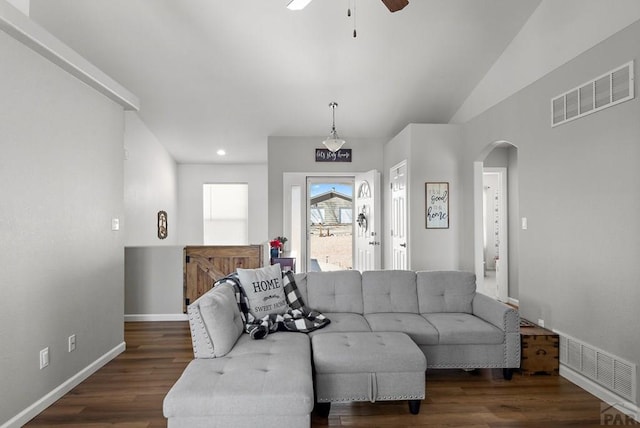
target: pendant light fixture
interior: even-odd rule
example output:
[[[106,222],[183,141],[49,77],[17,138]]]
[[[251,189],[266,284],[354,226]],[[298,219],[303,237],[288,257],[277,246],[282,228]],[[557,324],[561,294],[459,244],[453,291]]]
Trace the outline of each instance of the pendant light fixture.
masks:
[[[335,102],[331,102],[328,106],[332,108],[333,123],[332,121],[332,129],[330,134],[323,142],[327,149],[332,152],[337,152],[345,144],[345,140],[341,139],[338,135],[335,128],[335,108],[339,105]]]

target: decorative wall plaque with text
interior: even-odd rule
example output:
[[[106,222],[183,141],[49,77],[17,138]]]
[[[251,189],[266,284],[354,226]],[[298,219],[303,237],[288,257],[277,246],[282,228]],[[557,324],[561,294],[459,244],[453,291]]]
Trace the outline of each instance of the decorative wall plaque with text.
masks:
[[[445,229],[449,228],[449,182],[427,182],[425,185],[425,206],[426,228],[429,229]]]
[[[315,162],[352,162],[352,149],[341,149],[335,152],[331,152],[330,150],[321,148],[317,148],[315,151]]]

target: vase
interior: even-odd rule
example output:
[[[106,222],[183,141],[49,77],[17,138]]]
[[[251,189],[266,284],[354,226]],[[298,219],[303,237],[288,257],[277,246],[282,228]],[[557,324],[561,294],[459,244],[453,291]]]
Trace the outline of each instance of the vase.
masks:
[[[280,257],[279,256],[279,249],[274,247],[273,246],[270,250],[270,256],[272,259]]]

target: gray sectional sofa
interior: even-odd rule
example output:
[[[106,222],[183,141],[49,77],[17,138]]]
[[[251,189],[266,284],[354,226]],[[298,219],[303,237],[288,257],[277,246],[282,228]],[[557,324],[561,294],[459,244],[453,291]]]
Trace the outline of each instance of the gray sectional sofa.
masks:
[[[362,346],[408,354],[412,370],[447,368],[473,369],[478,368],[503,368],[507,379],[520,362],[519,316],[517,310],[476,292],[475,274],[459,271],[340,271],[295,274],[296,284],[307,306],[324,313],[331,321],[328,326],[310,333],[276,332],[261,340],[253,340],[238,327],[238,310],[228,298],[220,299],[222,290],[213,289],[189,306],[189,314],[195,358],[164,399],[164,413],[170,427],[286,426],[308,427],[315,402],[359,400],[409,399],[412,413],[419,411],[419,400],[424,398],[424,378],[416,385],[406,386],[416,375],[393,368],[397,355],[387,359],[383,354],[364,362],[363,366],[374,364],[379,373],[357,373],[359,362],[347,361],[363,354],[311,348],[331,346],[343,347]],[[332,373],[314,373],[314,365],[329,366]],[[364,393],[350,391],[360,383],[368,390]],[[317,335],[335,335],[331,340],[316,340]],[[347,366],[348,373],[335,374],[341,364]],[[233,327],[221,329],[226,323]],[[318,361],[328,357],[331,361]]]

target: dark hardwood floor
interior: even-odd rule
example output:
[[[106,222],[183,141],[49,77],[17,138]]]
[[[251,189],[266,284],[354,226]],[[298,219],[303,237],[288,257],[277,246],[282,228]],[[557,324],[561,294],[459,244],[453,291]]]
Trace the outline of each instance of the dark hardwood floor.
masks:
[[[334,404],[328,419],[312,415],[312,426],[405,427],[473,427],[481,428],[518,427],[601,427],[601,401],[561,377],[544,375],[524,376],[516,373],[511,381],[504,381],[501,370],[479,370],[471,373],[458,370],[432,370],[427,373],[427,397],[423,402],[419,415],[410,415],[406,402],[393,402]],[[125,324],[126,351],[75,388],[27,424],[26,427],[120,427],[125,428],[166,427],[166,421],[162,414],[162,400],[192,357],[188,322],[136,322]]]

